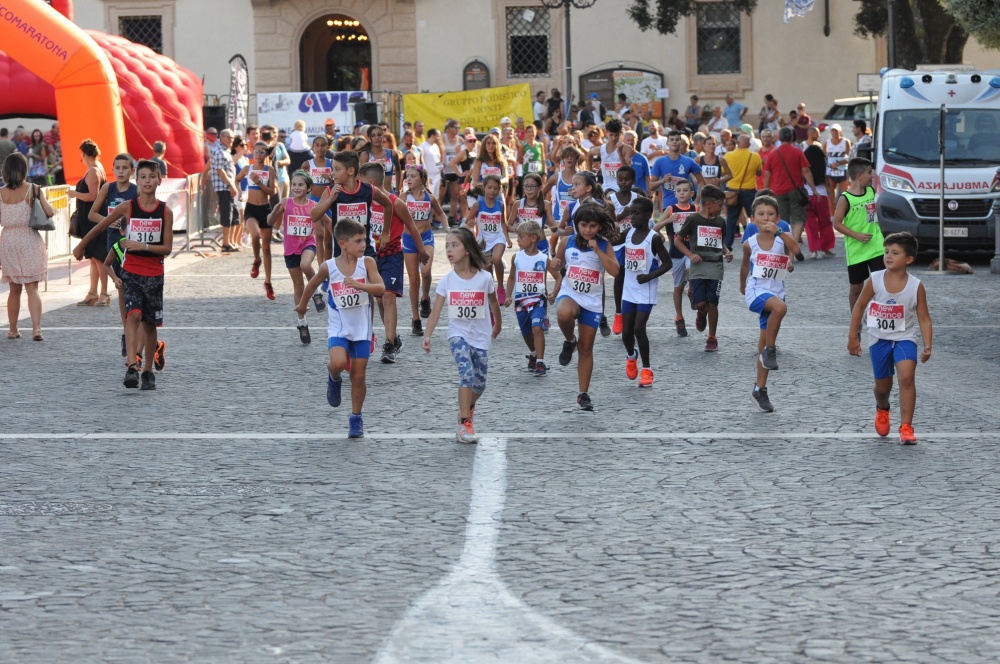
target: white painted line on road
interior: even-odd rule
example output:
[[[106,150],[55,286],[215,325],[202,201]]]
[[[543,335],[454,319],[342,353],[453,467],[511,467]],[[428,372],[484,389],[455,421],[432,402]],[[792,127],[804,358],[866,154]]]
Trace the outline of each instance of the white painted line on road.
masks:
[[[471,485],[472,493],[462,554],[452,571],[432,589],[412,604],[394,628],[374,658],[376,664],[460,662],[508,662],[512,664],[608,662],[631,664],[636,661],[617,654],[573,632],[534,610],[510,592],[496,572],[496,549],[505,501],[507,464],[505,439],[481,436],[473,466]]]
[[[294,325],[286,326],[164,326],[160,331],[218,331],[222,330],[245,331],[287,331],[296,329]],[[44,326],[44,331],[96,331],[121,330],[121,326]],[[842,325],[820,325],[816,326],[804,325],[788,325],[782,327],[782,331],[807,330],[838,330],[847,329]],[[1000,325],[935,325],[934,329],[938,330],[947,329],[1000,329]],[[758,330],[759,326],[719,326],[718,330]],[[675,326],[647,326],[647,330],[674,330]],[[376,325],[372,328],[383,331],[384,327]],[[7,331],[7,327],[0,327],[0,332]]]
[[[556,440],[561,439],[584,440],[630,439],[635,440],[878,440],[878,435],[871,432],[750,432],[743,431],[685,432],[520,432],[481,433],[482,437],[503,437],[514,440]],[[12,433],[0,433],[0,440],[125,440],[129,441],[150,440],[346,440],[346,435],[330,433],[257,432],[219,432],[215,433],[193,432],[34,432]],[[1000,439],[1000,431],[926,432],[917,430],[918,440]],[[424,433],[366,433],[365,438],[372,440],[452,440],[455,432],[432,431]],[[891,435],[888,440],[896,439]]]

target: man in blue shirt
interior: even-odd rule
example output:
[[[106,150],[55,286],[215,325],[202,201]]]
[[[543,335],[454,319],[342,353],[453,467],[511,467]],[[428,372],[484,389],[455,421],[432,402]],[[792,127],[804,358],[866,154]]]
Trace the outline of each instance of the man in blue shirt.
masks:
[[[735,126],[737,127],[743,124],[743,118],[748,110],[746,106],[734,100],[733,94],[727,94],[726,99],[726,104],[723,108],[723,114],[727,121],[730,128]]]
[[[652,167],[652,178],[649,191],[653,192],[662,187],[661,210],[678,203],[674,193],[675,183],[680,180],[691,180],[692,176],[696,180],[699,187],[704,186],[705,182],[701,172],[701,167],[692,159],[681,154],[681,132],[674,130],[668,133],[667,140],[669,153],[658,158]]]
[[[623,133],[623,142],[633,148],[634,152],[631,161],[631,165],[635,172],[635,185],[648,195],[648,185],[651,175],[651,171],[649,162],[647,158],[637,150],[638,138],[638,134],[634,131],[628,130]]]

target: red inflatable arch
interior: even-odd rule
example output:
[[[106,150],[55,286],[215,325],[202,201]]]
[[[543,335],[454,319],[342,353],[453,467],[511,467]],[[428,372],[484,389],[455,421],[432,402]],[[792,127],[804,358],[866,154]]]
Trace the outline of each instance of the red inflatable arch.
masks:
[[[153,141],[162,140],[167,144],[166,158],[171,178],[202,172],[203,168],[202,85],[197,77],[168,58],[123,38],[94,31],[84,31],[68,21],[72,18],[72,0],[52,0],[53,11],[40,0],[27,0],[19,9],[0,8],[0,41],[7,52],[0,51],[0,79],[13,94],[0,98],[0,117],[58,117],[63,145],[66,179],[72,184],[84,174],[75,149],[84,138],[91,137],[101,146],[105,167],[110,170],[110,161],[116,153],[127,150],[137,159],[151,156]],[[93,95],[94,85],[80,91],[67,103],[67,91],[60,93],[60,85],[77,85],[50,73],[59,70],[57,61],[48,68],[38,66],[43,55],[50,54],[62,61],[59,51],[71,36],[78,50],[92,56],[102,69],[104,97]],[[8,38],[7,31],[23,35],[27,44],[15,44]],[[79,63],[84,56],[73,53],[73,62]],[[63,35],[50,25],[66,31]]]

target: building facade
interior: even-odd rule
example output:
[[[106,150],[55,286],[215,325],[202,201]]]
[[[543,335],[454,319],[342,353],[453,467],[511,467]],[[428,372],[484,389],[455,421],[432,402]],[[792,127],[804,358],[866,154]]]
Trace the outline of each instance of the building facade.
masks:
[[[204,78],[206,95],[223,97],[229,90],[229,58],[241,53],[249,64],[251,93],[336,90],[447,91],[464,89],[464,67],[473,61],[484,65],[491,86],[528,82],[537,90],[565,89],[564,11],[548,9],[535,0],[210,0],[76,0],[75,21],[82,26],[122,35],[153,46]],[[677,34],[667,36],[639,29],[626,14],[627,0],[598,0],[593,7],[571,12],[571,34],[574,92],[579,93],[580,77],[597,70],[634,69],[659,73],[669,94],[665,105],[682,110],[693,93],[704,102],[718,102],[729,92],[756,112],[765,93],[775,94],[784,113],[800,101],[821,116],[834,98],[856,96],[858,73],[875,73],[886,64],[884,40],[864,40],[852,34],[856,3],[831,1],[829,35],[825,34],[821,1],[811,13],[784,24],[782,1],[764,0],[752,15],[740,14],[728,0],[699,0],[696,13],[683,20]],[[984,50],[971,39],[965,49],[965,62],[982,69],[1000,68],[1000,52]]]

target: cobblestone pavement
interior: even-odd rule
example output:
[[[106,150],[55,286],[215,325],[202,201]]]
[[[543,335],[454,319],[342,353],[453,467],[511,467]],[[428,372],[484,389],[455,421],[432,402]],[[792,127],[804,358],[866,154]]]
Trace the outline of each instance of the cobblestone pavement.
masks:
[[[45,312],[45,343],[0,340],[0,662],[744,662],[845,661],[995,662],[1000,654],[1000,564],[998,560],[1000,392],[1000,281],[980,265],[973,276],[921,276],[935,323],[934,356],[917,370],[916,448],[873,436],[870,362],[846,354],[847,280],[842,258],[804,262],[788,280],[790,310],[779,338],[779,370],[768,382],[776,413],[758,413],[750,402],[758,322],[738,294],[738,261],[726,268],[717,352],[703,353],[704,333],[676,338],[666,283],[650,323],[656,385],[643,391],[625,378],[619,338],[597,339],[593,414],[575,410],[576,366],[558,367],[558,329],[548,333],[550,376],[529,377],[511,311],[490,358],[490,384],[475,417],[480,446],[454,444],[456,373],[441,331],[427,356],[401,316],[404,346],[397,365],[370,364],[365,440],[347,441],[347,408],[332,410],[325,403],[325,318],[310,314],[314,344],[302,347],[293,326],[290,280],[275,260],[276,303],[267,301],[245,254],[179,263],[166,277],[167,364],[154,393],[123,389],[116,310],[67,307]]]

